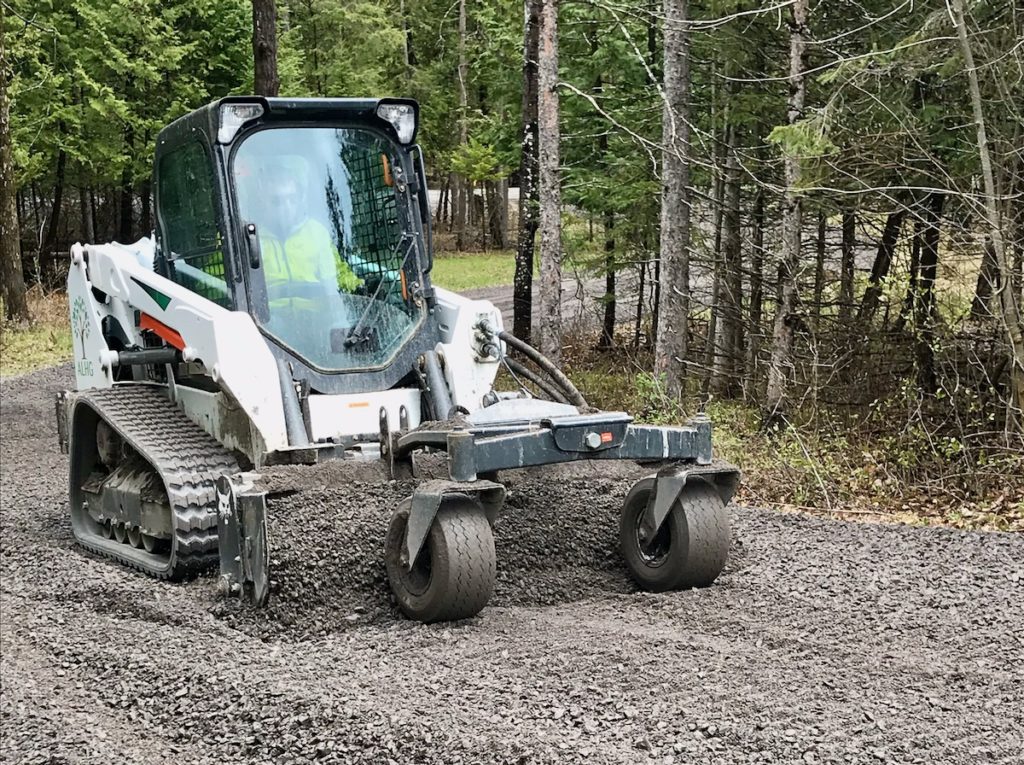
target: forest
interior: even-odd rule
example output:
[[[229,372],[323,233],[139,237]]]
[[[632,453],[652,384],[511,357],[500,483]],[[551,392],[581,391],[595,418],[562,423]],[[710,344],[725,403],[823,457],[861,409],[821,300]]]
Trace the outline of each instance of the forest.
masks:
[[[176,117],[225,95],[254,92],[292,96],[411,96],[421,103],[421,143],[436,198],[434,233],[439,266],[483,274],[482,263],[499,263],[500,275],[478,287],[507,286],[513,295],[515,332],[559,360],[592,402],[665,423],[702,409],[716,422],[719,451],[745,468],[745,498],[752,503],[831,514],[1024,531],[1024,6],[1014,0],[727,0],[133,0],[1,0],[0,217],[4,355],[60,342],[68,319],[59,295],[73,242],[133,241],[153,230],[151,175],[155,136]],[[564,305],[574,282],[596,320],[587,323]]]

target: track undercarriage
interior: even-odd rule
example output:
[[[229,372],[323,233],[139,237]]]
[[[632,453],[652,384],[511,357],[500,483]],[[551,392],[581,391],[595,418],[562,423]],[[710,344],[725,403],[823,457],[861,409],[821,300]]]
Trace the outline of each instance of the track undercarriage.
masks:
[[[93,390],[76,395],[70,423],[70,501],[73,532],[80,545],[161,579],[180,579],[205,571],[218,561],[216,494],[215,482],[218,476],[239,473],[239,464],[228,451],[194,424],[168,399],[166,389],[147,385],[122,385],[106,390]]]
[[[410,498],[396,509],[384,541],[384,563],[397,604],[411,618],[427,622],[464,618],[480,612],[492,593],[497,565],[493,529],[505,499],[505,487],[496,479],[502,470],[586,459],[632,459],[661,469],[636,484],[622,507],[619,545],[631,574],[642,587],[655,591],[710,585],[724,565],[729,541],[727,505],[739,479],[733,468],[711,464],[707,427],[700,417],[682,429],[634,426],[618,412],[473,423],[471,418],[424,425],[411,431],[389,430],[383,414],[379,450],[387,474],[411,475],[418,459],[441,458],[450,476],[421,481]],[[76,395],[70,408],[71,500],[73,533],[84,547],[159,578],[181,579],[219,566],[224,593],[261,605],[271,596],[269,545],[266,535],[266,490],[256,473],[243,472],[234,456],[185,416],[159,386],[132,384]]]

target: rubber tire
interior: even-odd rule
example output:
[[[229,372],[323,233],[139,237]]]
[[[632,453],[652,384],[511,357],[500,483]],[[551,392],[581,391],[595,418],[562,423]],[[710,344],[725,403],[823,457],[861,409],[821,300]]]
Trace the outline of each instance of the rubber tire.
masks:
[[[662,527],[669,535],[667,554],[658,564],[652,564],[642,556],[637,536],[637,528],[655,483],[655,478],[644,478],[632,488],[624,504],[620,518],[620,548],[630,574],[640,587],[649,591],[658,592],[710,586],[721,572],[727,559],[730,540],[729,514],[717,490],[704,480],[697,479],[687,483],[669,512]]]
[[[427,535],[421,555],[430,555],[430,580],[422,593],[417,593],[408,586],[405,570],[400,561],[405,542],[411,500],[404,500],[392,517],[385,540],[385,564],[391,588],[400,609],[408,618],[425,623],[457,620],[476,616],[488,602],[493,592],[496,575],[496,555],[492,529],[482,509],[477,503],[461,499],[443,501]]]

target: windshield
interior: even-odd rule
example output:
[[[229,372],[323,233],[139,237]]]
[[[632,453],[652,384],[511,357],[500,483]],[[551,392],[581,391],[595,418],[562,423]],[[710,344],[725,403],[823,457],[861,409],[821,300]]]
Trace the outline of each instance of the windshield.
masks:
[[[354,128],[292,127],[261,130],[244,139],[234,155],[232,170],[243,225],[255,224],[261,255],[260,268],[250,272],[254,295],[265,289],[267,309],[254,312],[265,330],[315,367],[331,370],[365,369],[384,365],[413,333],[423,314],[412,289],[420,279],[415,238],[404,230],[395,179],[401,177],[401,162],[390,142],[370,130]]]

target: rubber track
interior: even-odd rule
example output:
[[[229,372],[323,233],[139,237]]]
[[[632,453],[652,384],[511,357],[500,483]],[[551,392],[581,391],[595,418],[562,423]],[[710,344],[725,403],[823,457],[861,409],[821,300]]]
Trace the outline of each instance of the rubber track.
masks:
[[[180,579],[197,574],[218,564],[217,509],[216,480],[221,475],[238,473],[240,468],[233,455],[211,436],[193,422],[168,398],[165,389],[153,386],[127,384],[75,394],[75,406],[88,405],[151,464],[163,480],[173,516],[174,538],[171,545],[169,566],[166,571],[157,572],[133,560],[98,547],[76,536],[82,546],[98,554],[118,561],[160,579]]]

